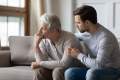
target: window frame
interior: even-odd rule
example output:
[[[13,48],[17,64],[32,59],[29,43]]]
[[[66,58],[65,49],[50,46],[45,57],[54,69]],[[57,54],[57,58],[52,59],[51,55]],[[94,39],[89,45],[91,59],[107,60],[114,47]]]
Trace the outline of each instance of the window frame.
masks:
[[[25,7],[23,8],[16,7],[6,6],[1,6],[0,4],[0,16],[12,16],[16,17],[23,16],[24,17],[24,21],[25,25],[24,23],[25,28],[24,26],[24,33],[25,31],[24,35],[27,36],[31,35],[30,34],[30,0],[25,0]]]
[[[24,18],[24,34],[25,36],[29,36],[30,34],[30,0],[25,0],[25,7],[23,8],[18,7],[4,6],[0,5],[0,16],[9,16],[18,17],[23,16]],[[5,48],[5,50],[10,48],[1,46],[0,50],[1,49],[4,50]]]

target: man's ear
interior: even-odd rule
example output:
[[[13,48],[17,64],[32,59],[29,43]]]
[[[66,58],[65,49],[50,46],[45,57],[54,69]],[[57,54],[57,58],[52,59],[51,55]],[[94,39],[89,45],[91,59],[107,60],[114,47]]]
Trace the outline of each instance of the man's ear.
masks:
[[[90,22],[89,20],[86,20],[86,21],[87,26]]]

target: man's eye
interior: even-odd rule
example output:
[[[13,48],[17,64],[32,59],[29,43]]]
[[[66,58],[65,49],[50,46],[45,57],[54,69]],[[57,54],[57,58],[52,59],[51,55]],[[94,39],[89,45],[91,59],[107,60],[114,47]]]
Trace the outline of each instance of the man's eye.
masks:
[[[77,24],[80,24],[80,22],[77,22]]]
[[[80,24],[80,22],[76,22],[76,24]]]

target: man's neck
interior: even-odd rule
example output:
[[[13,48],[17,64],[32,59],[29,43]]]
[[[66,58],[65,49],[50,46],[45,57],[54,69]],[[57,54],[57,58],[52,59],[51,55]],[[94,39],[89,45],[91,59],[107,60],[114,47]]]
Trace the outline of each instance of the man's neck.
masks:
[[[89,33],[93,34],[97,32],[99,28],[98,24],[91,24],[89,27]]]

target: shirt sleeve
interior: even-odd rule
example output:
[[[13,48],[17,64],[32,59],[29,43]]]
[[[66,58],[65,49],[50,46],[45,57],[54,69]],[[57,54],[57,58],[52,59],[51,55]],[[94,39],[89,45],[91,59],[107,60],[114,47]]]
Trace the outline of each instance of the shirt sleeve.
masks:
[[[98,44],[98,48],[99,46],[97,53],[95,54],[97,54],[96,58],[92,58],[85,55],[81,53],[79,54],[77,58],[84,64],[88,67],[90,68],[93,67],[91,68],[96,67],[96,68],[101,67],[107,67],[109,65],[110,59],[111,54],[114,48],[113,43],[114,42],[112,38],[107,36],[103,36],[105,37],[102,37]]]
[[[40,42],[39,46],[40,52],[39,53],[37,52],[36,51],[35,56],[36,62],[38,62],[39,64],[39,62],[48,60],[49,56],[48,58],[47,51],[48,53],[47,49],[49,48],[46,40],[44,39]]]
[[[64,43],[64,51],[63,56],[61,60],[47,61],[42,61],[40,62],[40,66],[50,69],[53,69],[57,67],[67,67],[71,66],[71,65],[74,60],[75,59],[67,55],[67,49],[71,47],[80,48],[80,45],[78,40],[76,39],[71,39],[67,41]]]

